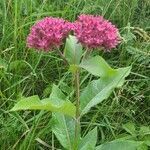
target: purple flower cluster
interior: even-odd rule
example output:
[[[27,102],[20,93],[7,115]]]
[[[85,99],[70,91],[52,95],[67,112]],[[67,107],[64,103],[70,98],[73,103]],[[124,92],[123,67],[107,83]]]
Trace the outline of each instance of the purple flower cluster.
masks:
[[[80,15],[77,20],[73,23],[71,23],[60,18],[47,17],[43,19],[38,22],[32,27],[29,35],[27,38],[27,43],[28,47],[37,49],[47,51],[51,50],[52,48],[59,47],[63,42],[61,41],[66,38],[70,31],[74,31],[74,33],[77,38],[82,45],[89,48],[94,48],[103,47],[107,49],[115,48],[119,42],[118,29],[110,22],[106,20],[101,16],[84,15]]]
[[[70,23],[60,18],[58,18],[46,17],[38,22],[31,28],[29,36],[27,38],[27,46],[31,48],[34,48],[43,50],[48,51],[55,47],[59,47],[62,43],[62,41],[68,34],[71,29],[70,28]]]
[[[74,30],[75,34],[79,41],[81,43],[85,46],[89,48],[92,48],[103,47],[107,49],[115,48],[118,43],[119,43],[118,30],[112,23],[106,20],[101,16],[84,15],[80,15],[78,18],[78,19],[74,24]]]

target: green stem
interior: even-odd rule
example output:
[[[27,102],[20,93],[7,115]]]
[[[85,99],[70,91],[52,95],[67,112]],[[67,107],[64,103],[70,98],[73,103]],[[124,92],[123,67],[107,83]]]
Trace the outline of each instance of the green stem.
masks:
[[[80,137],[80,103],[79,99],[80,95],[80,91],[79,76],[79,71],[77,68],[77,71],[75,73],[75,85],[76,99],[76,114],[75,118],[76,116],[75,125],[75,146],[74,150],[78,150],[78,146]]]
[[[83,60],[88,58],[91,52],[92,51],[87,48],[85,51],[85,52],[82,59],[83,59]]]
[[[68,64],[68,62],[62,52],[57,48],[56,49],[56,50],[59,56],[64,60],[65,64]]]

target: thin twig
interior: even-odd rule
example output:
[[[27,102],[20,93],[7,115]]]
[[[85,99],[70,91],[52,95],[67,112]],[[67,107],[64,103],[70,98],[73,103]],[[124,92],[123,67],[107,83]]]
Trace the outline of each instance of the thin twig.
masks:
[[[75,130],[75,150],[78,150],[78,143],[80,136],[80,103],[79,99],[80,95],[80,90],[79,75],[79,70],[77,70],[75,74],[75,84],[76,98],[76,115]]]

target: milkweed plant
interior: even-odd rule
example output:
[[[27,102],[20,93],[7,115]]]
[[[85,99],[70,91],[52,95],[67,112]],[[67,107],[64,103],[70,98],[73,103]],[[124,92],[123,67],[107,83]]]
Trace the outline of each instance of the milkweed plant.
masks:
[[[52,112],[52,119],[54,122],[52,127],[52,131],[55,136],[58,140],[64,149],[69,150],[103,150],[108,149],[106,145],[97,145],[97,127],[87,133],[86,135],[82,136],[82,130],[80,122],[80,119],[90,111],[92,107],[93,107],[100,103],[104,100],[108,98],[114,89],[120,87],[124,84],[125,78],[130,74],[131,66],[127,67],[115,69],[110,66],[101,56],[97,55],[91,55],[97,49],[105,51],[110,51],[118,45],[121,41],[117,27],[109,21],[105,19],[101,16],[97,16],[81,14],[75,22],[72,23],[61,18],[47,17],[37,22],[32,26],[29,34],[27,38],[27,45],[29,48],[33,48],[39,51],[46,51],[44,52],[55,51],[61,57],[64,62],[64,65],[68,65],[69,71],[72,75],[72,79],[74,84],[74,92],[73,96],[69,100],[69,96],[64,94],[61,90],[59,86],[53,85],[51,93],[49,97],[41,100],[37,95],[32,96],[23,98],[17,102],[11,111],[26,110],[46,110]],[[80,75],[83,71],[88,73],[96,77],[96,78],[89,82],[88,83],[85,88],[81,90],[81,79]],[[60,47],[60,46],[64,47],[63,52]]]

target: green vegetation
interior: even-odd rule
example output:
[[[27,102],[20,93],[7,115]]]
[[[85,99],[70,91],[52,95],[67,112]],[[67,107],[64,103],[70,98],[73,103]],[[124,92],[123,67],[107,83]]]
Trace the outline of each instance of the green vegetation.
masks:
[[[52,114],[46,111],[31,111],[11,112],[9,111],[19,99],[35,95],[39,95],[40,99],[44,99],[48,97],[52,91],[53,83],[60,86],[62,91],[68,95],[73,95],[73,90],[71,77],[70,73],[66,73],[67,69],[62,60],[56,56],[54,52],[46,53],[37,52],[26,47],[26,38],[30,28],[37,20],[47,16],[62,17],[71,21],[75,20],[78,14],[84,13],[89,14],[103,15],[107,19],[111,20],[119,28],[122,39],[122,43],[115,49],[111,52],[95,51],[105,58],[112,68],[124,67],[132,65],[132,70],[124,85],[119,89],[114,91],[109,98],[97,106],[92,108],[90,112],[81,119],[82,135],[87,135],[88,131],[94,132],[94,127],[98,125],[98,145],[120,138],[125,139],[130,139],[134,141],[146,141],[139,149],[144,150],[149,148],[145,145],[150,145],[150,86],[150,26],[150,4],[149,0],[62,0],[1,0],[0,5],[0,89],[0,149],[5,150],[17,149],[24,150],[40,149],[40,150],[56,148],[57,149],[62,148],[56,138],[52,133],[52,129],[53,120],[51,120]],[[81,74],[81,86],[85,87],[87,83],[95,77],[84,72]],[[70,102],[66,104],[72,106]],[[117,143],[122,146],[122,142]],[[116,141],[113,146],[115,147]],[[131,143],[127,143],[129,146]],[[109,144],[103,147],[109,146]]]

